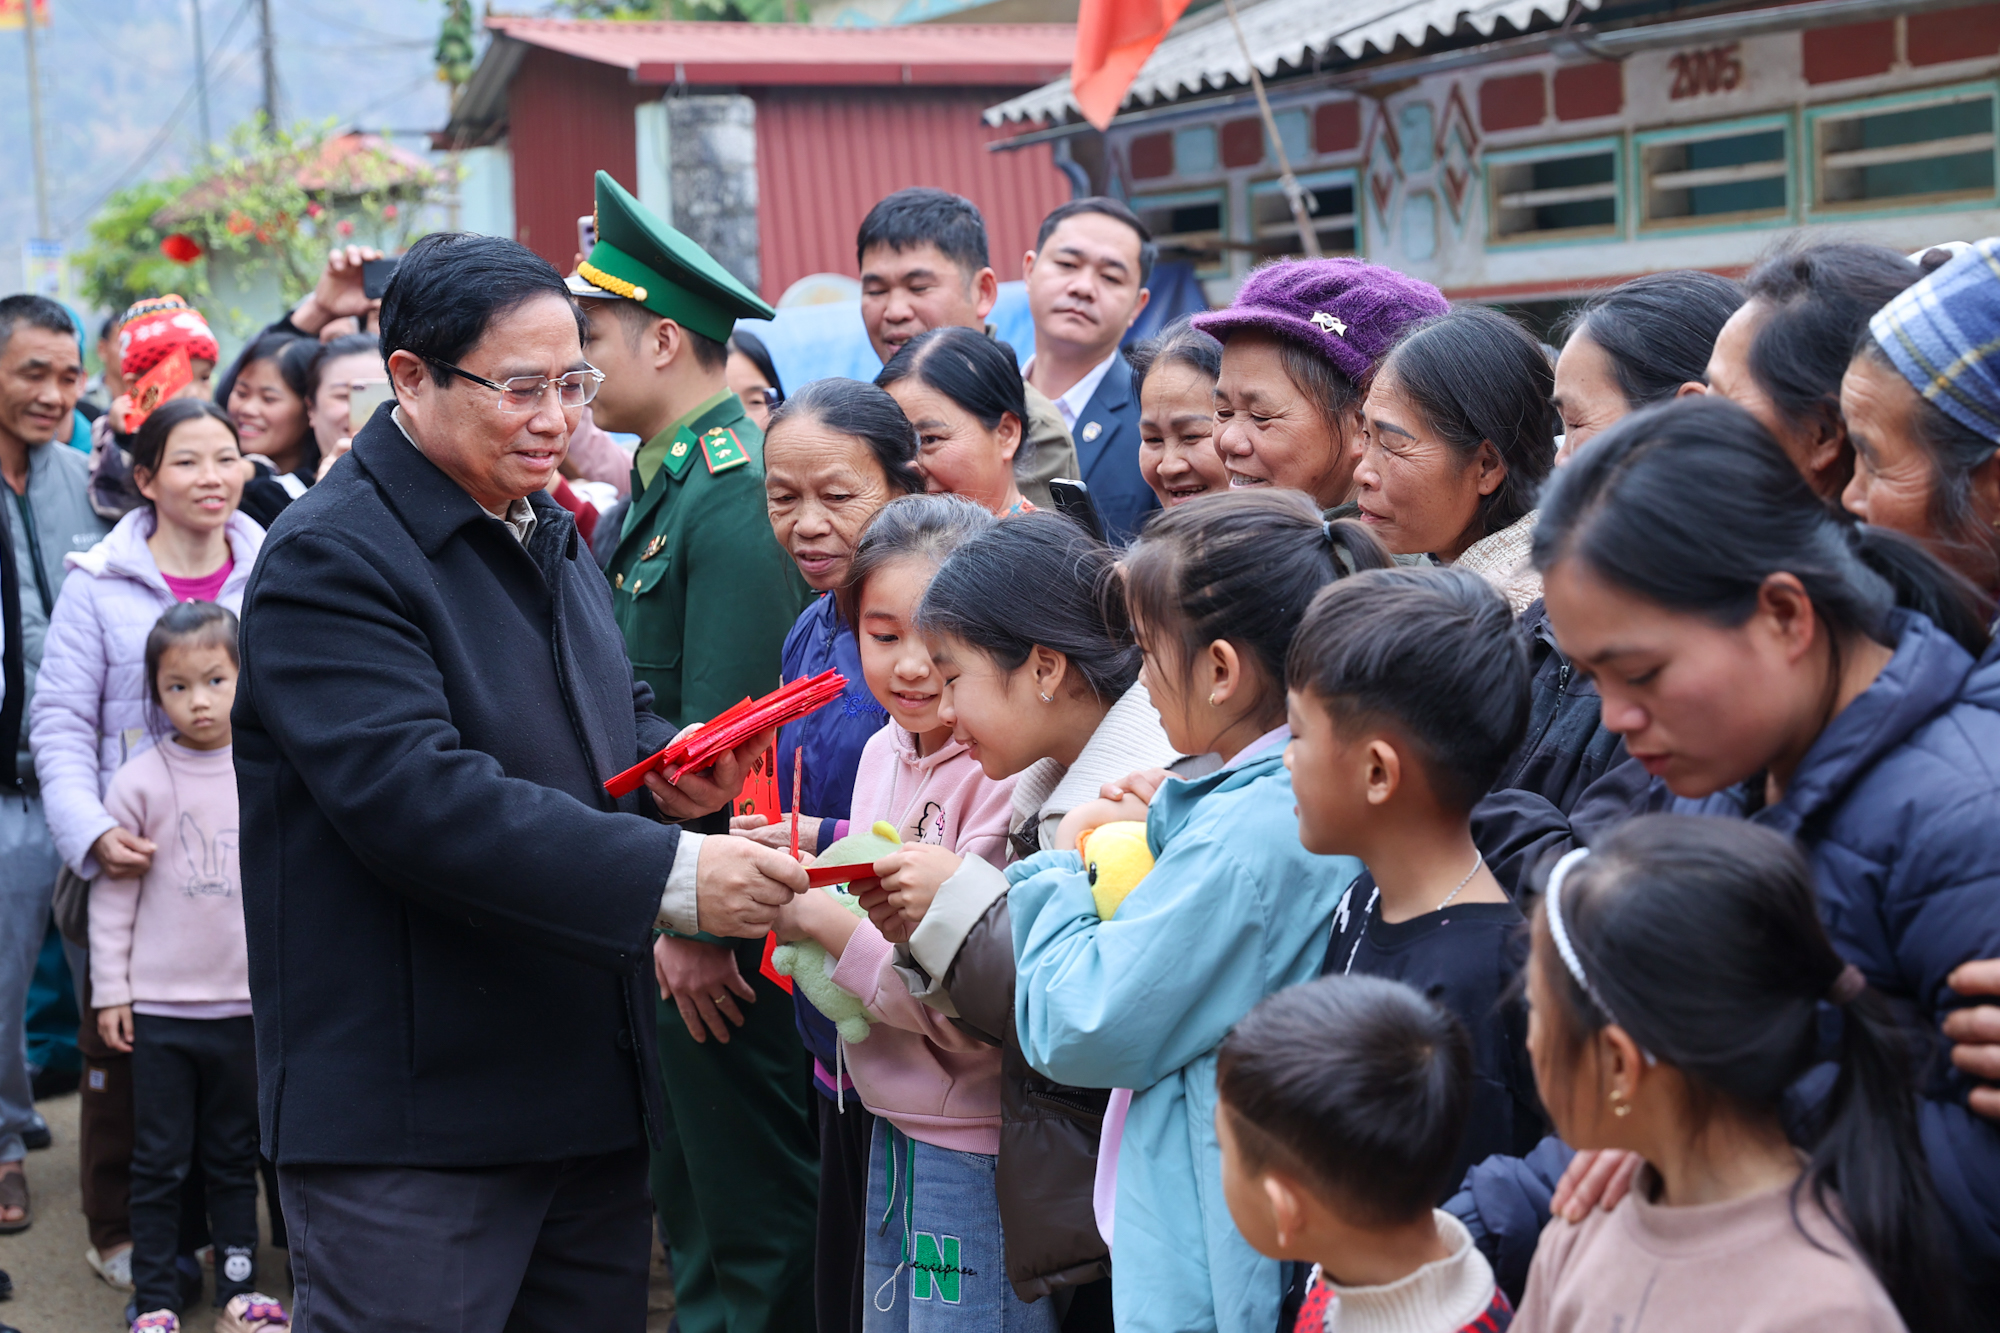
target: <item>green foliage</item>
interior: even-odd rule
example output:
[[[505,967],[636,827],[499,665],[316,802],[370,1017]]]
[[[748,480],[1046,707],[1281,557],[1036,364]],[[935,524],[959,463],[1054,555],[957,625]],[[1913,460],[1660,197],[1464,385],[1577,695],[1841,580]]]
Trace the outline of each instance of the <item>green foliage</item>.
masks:
[[[296,126],[267,135],[261,117],[239,126],[213,162],[196,172],[121,190],[90,225],[91,245],[75,259],[85,296],[98,305],[118,309],[141,297],[175,290],[195,301],[211,294],[212,282],[238,292],[272,288],[287,303],[300,299],[316,282],[328,250],[338,244],[365,244],[392,252],[405,248],[413,236],[422,204],[439,183],[440,172],[413,165],[380,146],[340,145],[332,123]],[[161,242],[170,235],[188,236],[206,255],[190,265],[177,263],[162,254]]]
[[[143,297],[176,291],[194,301],[208,293],[204,267],[179,265],[162,254],[159,246],[169,231],[153,225],[152,218],[180,193],[178,182],[158,181],[133,185],[113,194],[89,226],[91,244],[72,260],[82,294],[91,305],[119,312]]]
[[[454,93],[469,80],[474,64],[474,23],[469,0],[442,0],[446,13],[441,25],[434,56],[440,79],[450,85]]]

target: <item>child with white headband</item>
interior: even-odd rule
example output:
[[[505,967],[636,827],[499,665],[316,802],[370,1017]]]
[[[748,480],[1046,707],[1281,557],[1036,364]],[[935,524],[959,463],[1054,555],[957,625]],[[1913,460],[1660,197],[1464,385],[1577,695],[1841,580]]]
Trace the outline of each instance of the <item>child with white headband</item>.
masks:
[[[1781,835],[1738,821],[1654,815],[1629,822],[1593,851],[1575,850],[1554,866],[1535,927],[1529,972],[1530,1048],[1540,1094],[1564,1141],[1579,1149],[1623,1149],[1645,1159],[1631,1191],[1614,1210],[1548,1224],[1533,1262],[1514,1333],[1632,1328],[1927,1330],[1962,1327],[1951,1245],[1919,1144],[1913,1083],[1891,1010],[1828,942],[1801,856]],[[1784,1095],[1820,1059],[1822,1002],[1839,1009],[1838,1072],[1824,1100],[1799,1124],[1780,1117]]]

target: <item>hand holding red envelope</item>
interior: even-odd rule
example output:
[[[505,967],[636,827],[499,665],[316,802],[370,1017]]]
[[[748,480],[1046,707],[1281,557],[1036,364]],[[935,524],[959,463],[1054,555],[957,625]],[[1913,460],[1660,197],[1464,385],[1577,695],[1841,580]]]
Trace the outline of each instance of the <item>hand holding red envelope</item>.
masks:
[[[676,783],[682,774],[709,767],[715,760],[761,732],[803,718],[841,695],[848,682],[836,670],[828,670],[815,677],[798,679],[757,700],[745,700],[692,731],[680,736],[663,750],[604,783],[606,791],[620,798],[639,788],[650,771],[661,771],[669,783]]]

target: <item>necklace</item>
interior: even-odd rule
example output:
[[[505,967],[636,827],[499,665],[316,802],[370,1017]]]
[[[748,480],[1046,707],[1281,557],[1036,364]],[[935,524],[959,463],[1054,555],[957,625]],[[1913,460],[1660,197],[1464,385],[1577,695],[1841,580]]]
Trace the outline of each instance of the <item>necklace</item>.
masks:
[[[1361,944],[1365,938],[1369,917],[1380,894],[1379,885],[1372,890],[1368,904],[1362,909],[1364,916],[1361,930],[1357,936],[1342,970],[1344,975],[1351,972],[1352,964]],[[1483,853],[1476,853],[1475,864],[1463,879],[1432,911],[1441,911],[1458,896],[1483,865]]]
[[[1434,911],[1440,911],[1456,898],[1483,865],[1483,853],[1476,852],[1475,864],[1467,874],[1451,892],[1442,900]]]

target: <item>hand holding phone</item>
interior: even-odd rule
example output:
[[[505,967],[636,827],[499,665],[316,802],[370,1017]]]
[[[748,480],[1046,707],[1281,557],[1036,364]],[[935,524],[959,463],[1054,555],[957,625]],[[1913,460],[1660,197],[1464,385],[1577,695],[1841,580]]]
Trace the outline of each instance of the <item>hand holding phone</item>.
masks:
[[[369,301],[380,301],[400,264],[400,258],[390,257],[364,260],[362,266],[363,293]]]

